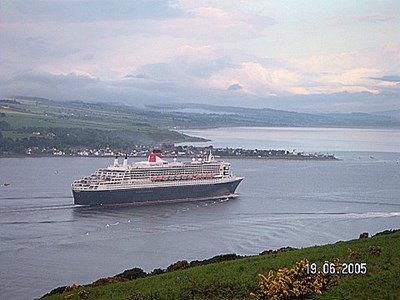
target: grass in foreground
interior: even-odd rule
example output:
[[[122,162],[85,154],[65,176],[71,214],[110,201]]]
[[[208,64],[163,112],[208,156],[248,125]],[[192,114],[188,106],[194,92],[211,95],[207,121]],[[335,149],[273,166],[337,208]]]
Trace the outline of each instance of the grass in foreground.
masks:
[[[90,285],[73,288],[61,294],[49,295],[43,299],[126,299],[139,300],[196,299],[255,299],[249,294],[257,290],[259,279],[258,274],[267,274],[271,269],[275,272],[280,269],[292,267],[295,263],[304,259],[317,264],[320,268],[325,261],[332,262],[337,259],[344,263],[366,263],[367,269],[367,274],[341,275],[334,286],[318,295],[305,299],[400,299],[400,231],[394,232],[385,232],[372,237],[333,244],[275,253],[266,254],[206,265],[192,267],[187,269],[121,282],[99,286]],[[293,298],[275,298],[279,299],[295,299]]]

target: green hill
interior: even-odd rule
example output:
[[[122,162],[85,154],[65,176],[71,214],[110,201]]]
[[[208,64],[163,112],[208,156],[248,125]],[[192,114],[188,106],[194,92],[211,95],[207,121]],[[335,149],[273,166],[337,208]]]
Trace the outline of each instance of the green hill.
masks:
[[[161,113],[156,113],[133,107],[100,103],[93,104],[79,101],[69,102],[60,102],[44,99],[26,98],[19,99],[0,99],[0,154],[24,154],[28,151],[37,154],[49,153],[41,149],[50,150],[54,148],[66,152],[72,148],[102,148],[109,147],[122,150],[137,148],[139,144],[147,148],[165,143],[170,144],[179,142],[198,141],[205,141],[198,138],[190,137],[172,130],[173,117],[165,116]]]
[[[322,273],[324,263],[338,261],[342,263],[343,269],[337,268],[338,274],[326,276],[332,279],[326,286],[321,287],[322,294],[294,298],[280,297],[270,299],[400,299],[400,230],[380,233],[370,238],[364,238],[322,246],[318,246],[301,249],[283,249],[279,251],[267,251],[257,256],[239,258],[235,255],[227,255],[200,262],[196,261],[189,263],[185,261],[178,262],[170,266],[166,271],[158,269],[154,270],[152,274],[146,274],[139,268],[131,269],[113,277],[101,279],[90,285],[63,287],[53,290],[51,294],[45,295],[43,299],[129,299],[136,300],[199,299],[269,299],[262,296],[258,289],[258,298],[250,296],[251,291],[257,293],[259,278],[258,274],[266,274],[272,269],[275,275],[279,269],[290,276],[296,276],[301,280],[290,284],[278,278],[272,284],[286,284],[286,289],[293,288],[297,283],[316,285],[317,275],[300,273],[291,269],[294,265],[304,259],[316,264]],[[347,274],[343,274],[345,262],[347,266]],[[366,266],[365,270],[360,267],[362,263]],[[229,261],[214,262],[227,259]]]

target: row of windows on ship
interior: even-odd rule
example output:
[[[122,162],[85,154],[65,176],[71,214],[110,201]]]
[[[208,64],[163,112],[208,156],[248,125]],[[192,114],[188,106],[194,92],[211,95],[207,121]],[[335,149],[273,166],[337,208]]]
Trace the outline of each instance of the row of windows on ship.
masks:
[[[156,176],[163,176],[170,175],[174,176],[179,175],[186,175],[209,174],[214,174],[216,175],[221,173],[221,171],[225,174],[229,170],[225,168],[221,170],[218,168],[204,168],[201,170],[180,169],[160,170],[150,170],[146,172],[137,172],[133,171],[127,172],[103,171],[99,171],[95,173],[93,177],[107,178],[109,177],[121,179],[125,178],[129,179],[134,178],[140,178]]]

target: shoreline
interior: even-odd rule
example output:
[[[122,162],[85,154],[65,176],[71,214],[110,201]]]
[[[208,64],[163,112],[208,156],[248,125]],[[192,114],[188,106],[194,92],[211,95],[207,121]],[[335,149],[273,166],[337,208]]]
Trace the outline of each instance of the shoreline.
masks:
[[[13,158],[18,158],[22,159],[27,158],[76,158],[80,157],[83,158],[112,158],[116,156],[112,155],[105,155],[101,156],[91,155],[86,156],[80,155],[62,155],[40,154],[29,155],[17,154],[12,154],[8,155],[0,155],[0,159]],[[312,158],[306,157],[263,157],[241,156],[218,156],[215,158],[221,159],[238,160],[242,159],[257,160],[343,160],[337,157],[330,159],[320,158],[320,159],[313,157]],[[343,153],[363,153],[367,154],[372,153],[385,153],[400,154],[400,152],[392,151],[343,151],[337,151]],[[189,156],[168,156],[164,155],[163,157],[168,158],[180,158],[189,159],[193,157]],[[129,156],[128,154],[128,158],[140,158],[147,159],[147,156]]]
[[[217,157],[222,159],[237,160],[282,160],[301,161],[303,160],[308,161],[333,161],[342,160],[334,156],[332,157],[252,157],[248,156],[238,157],[227,156],[225,157]]]
[[[249,149],[225,147],[226,148],[215,148],[211,145],[202,147],[196,146],[185,146],[166,145],[159,147],[154,147],[126,149],[98,148],[91,148],[65,149],[61,150],[57,149],[52,149],[52,151],[41,152],[9,153],[0,155],[0,158],[16,158],[39,157],[106,157],[127,156],[131,158],[138,158],[147,159],[151,152],[151,149],[161,148],[162,156],[166,158],[181,159],[193,159],[202,160],[206,158],[211,154],[218,159],[250,159],[283,160],[338,160],[333,154],[317,152],[312,153],[291,151],[284,149]]]
[[[263,157],[241,156],[219,156],[215,159],[242,160],[285,160],[298,161],[302,160],[313,161],[333,161],[342,160],[334,156],[332,157],[311,157],[301,156],[295,157],[297,156],[289,157]],[[113,158],[113,155],[105,156],[100,156],[90,155],[86,156],[78,155],[52,155],[14,155],[0,156],[0,159],[11,158],[17,158],[21,159],[30,158]],[[176,158],[189,159],[193,157],[188,156],[162,156],[165,158]],[[128,156],[128,158],[140,158],[147,159],[147,157],[132,156]]]

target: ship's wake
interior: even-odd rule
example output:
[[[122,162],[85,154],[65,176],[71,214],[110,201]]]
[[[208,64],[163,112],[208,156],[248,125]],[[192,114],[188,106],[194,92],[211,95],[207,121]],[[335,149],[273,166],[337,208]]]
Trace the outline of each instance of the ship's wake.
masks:
[[[0,197],[0,201],[7,200],[43,200],[60,199],[71,199],[74,197],[70,196],[20,196],[18,197]]]
[[[25,206],[19,207],[15,206],[8,208],[10,207],[0,207],[0,213],[21,212],[35,212],[40,211],[57,210],[61,210],[66,209],[66,210],[79,208],[81,207],[85,207],[82,205],[66,204],[63,204],[59,205],[53,205],[33,206]]]

